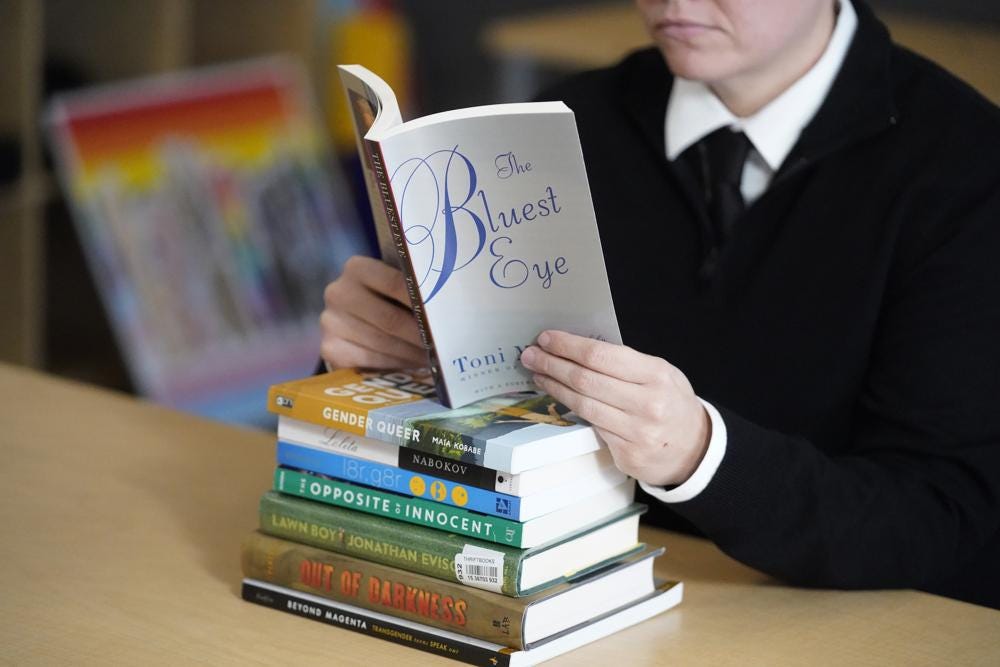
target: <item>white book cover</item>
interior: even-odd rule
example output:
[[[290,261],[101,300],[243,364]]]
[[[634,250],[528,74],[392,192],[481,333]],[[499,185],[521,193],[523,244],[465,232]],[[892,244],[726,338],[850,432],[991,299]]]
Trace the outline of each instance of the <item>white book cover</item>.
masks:
[[[340,66],[359,131],[368,127],[359,144],[367,150],[362,160],[368,173],[373,208],[383,207],[397,255],[410,284],[414,310],[421,325],[442,402],[453,408],[496,394],[532,389],[531,374],[519,362],[520,353],[545,329],[559,329],[610,342],[621,343],[574,116],[562,102],[495,105],[441,113],[402,123],[391,89],[375,75],[360,66]],[[359,96],[370,100],[370,122],[358,120]]]
[[[437,456],[395,444],[279,415],[277,429],[278,440],[318,449],[433,476],[440,476],[453,481],[518,497],[556,497],[570,489],[591,488],[596,492],[625,480],[615,465],[609,450],[603,447],[595,451],[564,459],[515,474]]]
[[[361,608],[278,585],[248,578],[243,580],[242,597],[249,602],[325,623],[332,626],[371,636],[469,664],[502,667],[526,667],[547,661],[654,617],[680,604],[683,598],[684,587],[682,582],[659,582],[653,594],[619,609],[561,633],[526,650],[518,650],[379,612]]]

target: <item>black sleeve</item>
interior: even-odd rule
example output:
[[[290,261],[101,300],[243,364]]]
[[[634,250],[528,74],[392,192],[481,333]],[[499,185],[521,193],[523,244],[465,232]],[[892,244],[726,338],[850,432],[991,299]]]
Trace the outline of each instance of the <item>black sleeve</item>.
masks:
[[[728,432],[726,454],[709,486],[693,500],[670,505],[732,556],[765,572],[797,584],[841,588],[920,588],[1000,607],[1000,272],[1000,186],[970,204],[960,206],[940,192],[916,204],[926,216],[949,222],[922,229],[912,247],[900,250],[914,259],[898,266],[879,323],[863,390],[857,401],[853,432],[842,455],[830,456],[806,440],[761,427],[718,405]]]

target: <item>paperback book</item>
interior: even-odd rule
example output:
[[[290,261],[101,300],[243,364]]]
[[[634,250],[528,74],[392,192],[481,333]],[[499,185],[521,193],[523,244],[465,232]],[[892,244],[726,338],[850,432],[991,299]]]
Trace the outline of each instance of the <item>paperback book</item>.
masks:
[[[619,485],[592,495],[579,502],[526,522],[520,522],[476,512],[419,498],[397,494],[291,469],[279,467],[275,471],[274,490],[291,495],[418,525],[427,526],[491,542],[522,548],[531,548],[569,535],[632,505],[634,496],[635,482],[631,478]]]
[[[440,457],[513,474],[556,463],[599,450],[603,445],[590,425],[549,396],[535,392],[518,392],[487,398],[458,409],[450,409],[437,402],[428,376],[413,372],[388,372],[342,369],[274,385],[269,389],[268,408],[279,415],[372,438]]]
[[[486,514],[509,518],[521,522],[530,520],[580,501],[588,496],[626,482],[627,476],[616,468],[610,468],[528,497],[514,496],[465,485],[438,477],[404,470],[395,466],[373,462],[334,452],[279,440],[277,444],[277,463],[282,466],[300,469],[351,482],[415,497],[424,498]]]
[[[427,453],[409,447],[405,447],[281,415],[278,419],[277,432],[279,440],[396,467],[410,472],[434,476],[457,483],[519,497],[531,496],[547,492],[585,478],[616,470],[610,451],[606,448],[514,474]]]
[[[636,504],[567,536],[530,549],[520,549],[471,538],[430,527],[420,526],[269,491],[262,496],[259,507],[259,530],[267,534],[441,579],[517,597],[527,595],[622,557],[638,548],[638,520],[645,506]]]
[[[394,616],[520,649],[637,601],[655,592],[653,561],[664,549],[650,548],[569,582],[553,586],[533,595],[516,598],[452,583],[368,561],[255,532],[244,541],[241,554],[243,576],[370,609],[385,612]]]
[[[574,115],[562,102],[497,105],[456,110],[403,122],[394,93],[382,79],[362,66],[348,65],[339,67],[358,135],[358,145],[384,259],[402,269],[442,404],[455,408],[489,396],[532,388],[531,375],[519,362],[520,353],[543,329],[559,329],[611,342],[621,343]]]
[[[372,610],[254,579],[245,578],[242,587],[242,598],[248,602],[451,659],[468,664],[484,667],[527,667],[555,657],[646,620],[679,604],[683,596],[683,584],[679,582],[658,582],[654,592],[629,604],[535,643],[528,649],[520,650]]]

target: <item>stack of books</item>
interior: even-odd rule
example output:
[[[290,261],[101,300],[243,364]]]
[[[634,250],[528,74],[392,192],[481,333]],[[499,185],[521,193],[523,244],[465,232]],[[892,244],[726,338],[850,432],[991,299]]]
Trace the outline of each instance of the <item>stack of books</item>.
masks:
[[[652,561],[663,551],[638,543],[639,516],[646,508],[633,502],[634,482],[619,471],[592,429],[548,396],[527,391],[496,396],[453,410],[435,401],[431,378],[410,372],[366,372],[343,370],[271,386],[268,408],[279,415],[275,487],[261,498],[259,529],[243,544],[243,596],[246,600],[469,663],[486,665],[535,664],[647,618],[681,602],[682,583],[655,581]]]

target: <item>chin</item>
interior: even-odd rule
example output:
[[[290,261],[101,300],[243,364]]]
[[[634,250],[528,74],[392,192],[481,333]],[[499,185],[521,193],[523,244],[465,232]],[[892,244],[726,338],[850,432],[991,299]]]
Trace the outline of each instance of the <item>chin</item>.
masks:
[[[678,44],[660,44],[660,50],[666,61],[671,72],[676,76],[690,80],[708,82],[720,80],[732,74],[732,69],[719,54],[696,50]]]

